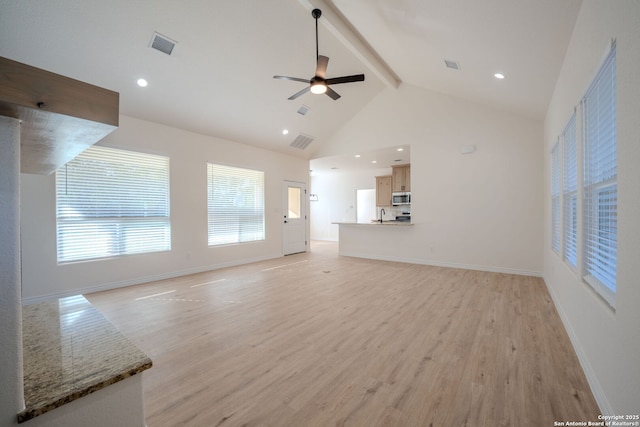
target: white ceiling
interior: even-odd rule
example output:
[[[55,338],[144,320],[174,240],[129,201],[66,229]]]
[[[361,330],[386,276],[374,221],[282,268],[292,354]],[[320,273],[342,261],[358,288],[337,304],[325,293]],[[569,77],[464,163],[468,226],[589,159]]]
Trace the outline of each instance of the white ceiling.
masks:
[[[532,117],[541,119],[545,114],[579,10],[582,0],[333,0],[338,8],[403,81],[420,87],[503,108]],[[449,70],[444,63],[445,59],[459,62],[460,71]],[[493,76],[498,71],[507,77],[503,80],[496,80]]]
[[[233,1],[193,0],[178,2],[174,0],[0,0],[0,55],[119,92],[122,114],[312,159],[317,148],[388,85],[388,76],[396,75],[402,82],[540,119],[544,116],[582,0],[354,0],[237,0]],[[364,73],[366,81],[333,86],[343,97],[336,101],[309,93],[292,102],[286,99],[305,86],[301,83],[272,79],[275,74],[311,78],[315,69],[315,27],[310,12],[314,5],[324,9],[320,22],[320,53],[330,57],[327,77]],[[148,47],[154,30],[179,42],[170,57]],[[300,132],[316,139],[305,151],[288,146]],[[444,59],[458,61],[461,70],[456,71],[445,68]],[[134,83],[142,76],[150,82],[144,90]],[[311,108],[305,117],[296,112],[303,104]],[[492,75],[499,70],[507,76],[500,82]],[[376,68],[375,56],[390,68]],[[370,46],[373,50],[367,53],[362,46]]]
[[[340,172],[347,171],[376,170],[387,169],[387,173],[391,173],[390,166],[406,164],[411,163],[411,158],[410,145],[399,145],[382,148],[361,153],[355,153],[351,155],[342,155],[318,158],[311,161],[311,173]]]

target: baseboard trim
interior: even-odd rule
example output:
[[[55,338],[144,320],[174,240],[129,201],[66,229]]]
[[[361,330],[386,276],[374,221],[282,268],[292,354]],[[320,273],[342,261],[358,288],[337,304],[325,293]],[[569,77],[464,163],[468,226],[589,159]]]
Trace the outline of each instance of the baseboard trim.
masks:
[[[543,276],[544,282],[550,295],[571,342],[580,364],[586,377],[592,393],[603,415],[615,415],[614,411],[607,398],[602,387],[599,382],[597,377],[593,369],[590,364],[585,351],[584,351],[567,315],[554,290],[549,284],[547,278]]]
[[[142,284],[155,281],[169,279],[209,271],[217,270],[223,268],[247,264],[282,257],[281,254],[276,256],[267,256],[241,260],[182,270],[125,280],[100,284],[92,286],[40,296],[25,298],[22,299],[22,305],[28,305],[82,294],[86,294]]]
[[[469,264],[464,264],[425,259],[420,259],[400,257],[366,254],[356,252],[340,251],[340,256],[346,256],[387,261],[406,263],[425,265],[441,267],[482,271],[538,277],[542,277],[542,272],[538,271],[524,270],[501,267],[486,266]]]

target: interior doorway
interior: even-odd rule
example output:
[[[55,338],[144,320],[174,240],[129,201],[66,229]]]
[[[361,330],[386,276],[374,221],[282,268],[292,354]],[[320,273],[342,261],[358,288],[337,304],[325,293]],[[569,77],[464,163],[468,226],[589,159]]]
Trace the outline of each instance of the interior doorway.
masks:
[[[375,189],[356,189],[356,222],[361,223],[368,223],[372,220],[376,219],[376,198]]]

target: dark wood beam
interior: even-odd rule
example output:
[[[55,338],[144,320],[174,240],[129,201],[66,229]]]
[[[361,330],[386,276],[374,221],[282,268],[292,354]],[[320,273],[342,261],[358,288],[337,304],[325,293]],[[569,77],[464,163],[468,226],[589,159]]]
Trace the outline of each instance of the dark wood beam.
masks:
[[[22,173],[50,174],[89,147],[99,141],[118,127],[119,113],[119,94],[115,92],[8,59],[0,56],[0,115],[21,119],[21,169]]]

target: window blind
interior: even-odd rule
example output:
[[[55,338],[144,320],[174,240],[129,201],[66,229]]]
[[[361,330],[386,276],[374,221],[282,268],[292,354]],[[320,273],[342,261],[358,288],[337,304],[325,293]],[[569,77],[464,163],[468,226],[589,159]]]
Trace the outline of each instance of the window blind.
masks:
[[[169,159],[165,157],[98,146],[93,146],[62,167],[56,174],[57,251],[59,263],[149,252],[169,250],[171,246],[169,206]]]
[[[560,247],[560,162],[559,143],[557,142],[552,149],[551,156],[551,190],[552,230],[552,249],[557,253],[559,253]]]
[[[577,155],[576,114],[574,112],[564,130],[563,135],[563,210],[564,217],[563,238],[563,257],[566,263],[575,269],[577,265]]]
[[[246,242],[264,240],[265,236],[264,201],[264,172],[260,171],[216,164],[208,163],[208,242],[209,246]]]
[[[617,140],[616,117],[616,50],[614,45],[583,99],[584,133],[584,205],[584,259],[585,279],[592,286],[613,306],[616,287],[617,255]]]

